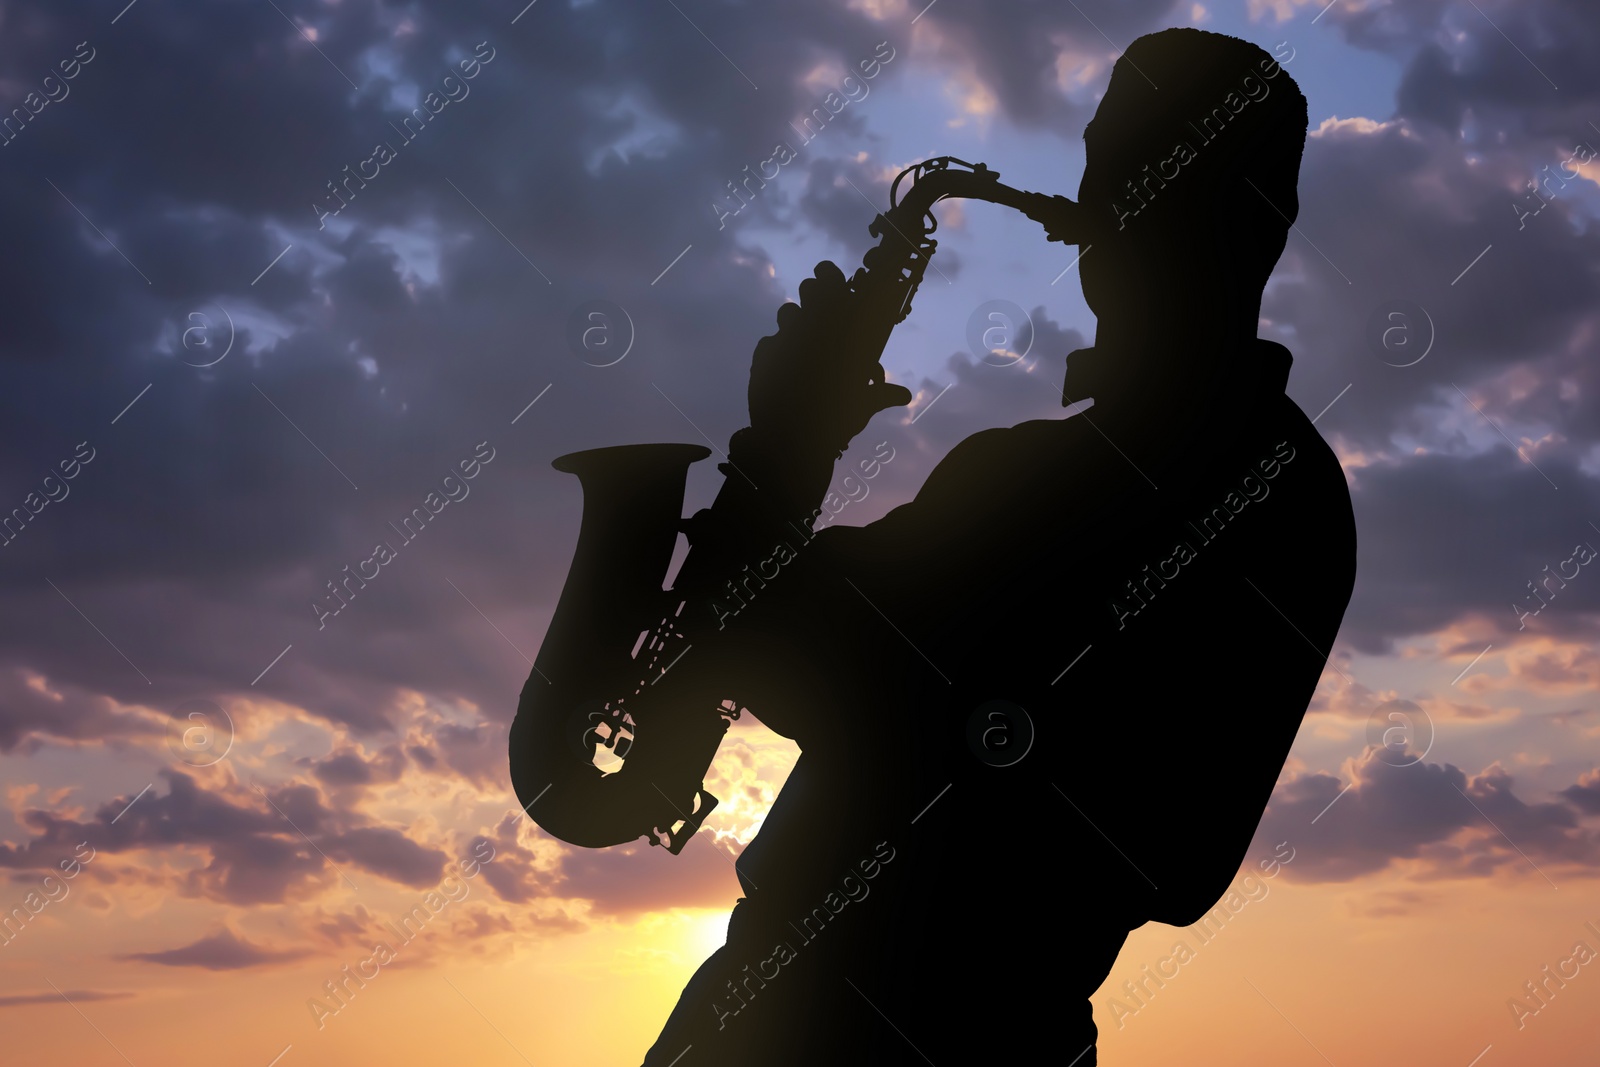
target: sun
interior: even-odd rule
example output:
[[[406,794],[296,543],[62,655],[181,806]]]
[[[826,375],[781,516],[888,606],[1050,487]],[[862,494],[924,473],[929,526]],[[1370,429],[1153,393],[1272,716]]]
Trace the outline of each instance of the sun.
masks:
[[[726,942],[729,913],[725,911],[697,911],[686,914],[682,941],[684,954],[696,961],[703,961]]]

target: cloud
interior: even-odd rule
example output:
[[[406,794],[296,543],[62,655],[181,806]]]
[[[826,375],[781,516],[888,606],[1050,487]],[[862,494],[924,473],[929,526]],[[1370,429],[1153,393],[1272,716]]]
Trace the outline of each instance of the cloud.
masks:
[[[390,746],[370,758],[356,747],[344,748],[320,759],[303,759],[296,762],[310,767],[314,776],[327,787],[334,788],[369,785],[397,781],[405,769],[406,761],[398,746]]]
[[[1393,725],[1416,724],[1415,729],[1423,722],[1440,723],[1455,721],[1477,722],[1509,720],[1521,714],[1519,707],[1502,704],[1493,706],[1419,694],[1416,700],[1400,699],[1394,690],[1376,691],[1356,681],[1324,689],[1313,698],[1307,713],[1322,713],[1349,721],[1345,724],[1352,727],[1358,722],[1380,722],[1385,731]],[[1463,668],[1484,649],[1481,645],[1469,649],[1454,648],[1449,651],[1461,656]],[[1465,690],[1479,675],[1475,674],[1458,684]],[[1395,715],[1405,715],[1404,721]]]
[[[509,788],[507,761],[509,724],[495,721],[467,723],[452,721],[438,715],[425,712],[423,718],[407,732],[406,753],[416,766],[425,773],[468,780],[488,790],[505,790]]]
[[[173,967],[191,967],[214,971],[238,970],[284,963],[303,958],[311,954],[309,950],[275,950],[256,945],[225,929],[218,933],[177,948],[160,951],[122,954],[116,958],[121,960],[152,963]]]
[[[524,904],[543,896],[549,895],[554,876],[547,858],[543,862],[534,849],[523,846],[519,839],[519,831],[525,819],[522,809],[514,809],[499,821],[493,837],[494,861],[483,866],[480,873],[484,880],[502,900],[514,904]]]
[[[187,893],[226,903],[243,906],[275,903],[312,897],[335,881],[322,856],[307,844],[274,836],[254,835],[243,839],[212,842],[205,845],[211,862],[185,876],[182,884]]]
[[[37,869],[56,864],[83,841],[98,852],[114,854],[142,851],[186,852],[205,861],[174,878],[182,893],[240,906],[300,900],[315,896],[342,876],[329,865],[331,860],[415,889],[437,883],[447,857],[443,850],[416,841],[400,828],[374,825],[369,817],[353,809],[333,810],[310,784],[290,783],[271,790],[251,790],[231,782],[208,789],[188,773],[162,771],[169,788],[164,796],[155,790],[105,803],[89,820],[68,819],[36,808],[23,811],[19,821],[34,835],[22,845],[0,844],[0,868]]]
[[[1074,13],[1010,0],[981,14],[934,9],[912,27],[902,11],[849,3],[723,13],[714,50],[670,5],[602,18],[581,5],[544,14],[535,40],[472,8],[397,14],[369,0],[353,0],[315,13],[318,56],[277,13],[208,9],[181,28],[159,18],[124,18],[73,83],[72,97],[40,114],[14,142],[0,192],[41,209],[7,219],[0,231],[12,253],[0,281],[15,303],[4,349],[17,387],[0,400],[0,474],[13,487],[35,483],[88,436],[98,456],[12,545],[2,665],[78,680],[88,695],[167,708],[251,688],[368,735],[395,730],[405,691],[470,702],[503,725],[528,664],[516,650],[535,647],[564,574],[573,525],[567,481],[547,470],[549,456],[587,444],[689,432],[654,382],[717,441],[743,424],[743,367],[783,296],[762,246],[823,218],[856,246],[872,213],[845,187],[796,212],[836,153],[821,139],[758,197],[762,236],[744,220],[720,232],[709,204],[821,100],[814,72],[849,70],[883,43],[896,55],[870,83],[874,92],[831,120],[825,138],[870,137],[892,87],[929,72],[959,74],[999,114],[1075,137],[1089,104],[1068,100],[1056,82],[1061,55],[1110,56],[1103,38]],[[321,628],[311,603],[361,563],[454,464],[484,438],[515,443],[337,616]],[[613,292],[647,333],[634,357],[600,378],[558,340],[578,303]],[[0,45],[8,70],[71,54],[81,32],[63,13],[33,1],[13,12],[31,31]],[[482,41],[495,58],[410,142],[397,129],[410,106]],[[1174,3],[1144,0],[1100,17],[1105,32],[1129,38],[1159,23]],[[351,178],[379,140],[398,147],[376,179]],[[0,747],[49,722],[30,712],[25,725],[0,715]],[[348,204],[321,226],[313,203],[330,204],[333,184]],[[686,80],[677,47],[696,49],[706,64]],[[509,419],[548,384],[551,396],[513,428]],[[230,356],[202,370],[185,337],[211,359],[233,338]],[[654,288],[650,280],[689,244],[687,258]],[[195,67],[193,40],[223,41]],[[42,580],[56,574],[82,617]],[[477,181],[459,172],[462,157],[480,161]],[[726,361],[707,374],[702,352]],[[528,99],[562,102],[530,113]],[[514,559],[519,583],[501,580]]]
[[[1526,584],[1566,558],[1586,527],[1584,516],[1600,513],[1600,490],[1570,462],[1540,459],[1539,464],[1565,488],[1558,494],[1525,462],[1503,449],[1470,456],[1422,455],[1397,464],[1364,468],[1352,498],[1359,532],[1357,582],[1341,636],[1367,654],[1388,652],[1400,638],[1433,633],[1468,621],[1487,635],[1468,660],[1492,640],[1501,650],[1544,634],[1583,641],[1593,630],[1593,617],[1600,612],[1600,582],[1576,580],[1522,630],[1517,604],[1536,608]],[[1470,539],[1454,535],[1464,527],[1476,531]],[[1529,681],[1537,681],[1538,669],[1530,663]]]
[[[1400,766],[1386,762],[1381,751],[1368,747],[1365,757],[1345,763],[1346,785],[1340,775],[1312,772],[1292,776],[1279,784],[1257,830],[1258,841],[1290,841],[1298,851],[1294,864],[1284,869],[1292,880],[1315,883],[1348,882],[1401,865],[1419,879],[1486,877],[1505,874],[1539,879],[1541,872],[1564,872],[1585,877],[1600,876],[1600,833],[1582,824],[1579,816],[1586,791],[1562,793],[1575,804],[1552,801],[1530,803],[1514,793],[1514,779],[1497,762],[1473,777],[1451,764],[1418,762]]]
[[[1600,767],[1583,774],[1575,784],[1560,792],[1575,808],[1589,815],[1600,815]]]
[[[1348,906],[1352,914],[1362,917],[1379,919],[1414,915],[1437,904],[1440,899],[1438,894],[1414,890],[1385,890],[1349,900]]]
[[[101,745],[162,736],[163,726],[156,715],[136,706],[124,706],[108,696],[50,678],[22,666],[0,669],[0,754],[13,751],[32,752],[46,742]]]
[[[396,882],[416,888],[431,886],[438,882],[447,857],[442,850],[421,846],[397,828],[365,827],[351,830],[327,839],[324,848],[335,859],[346,859],[360,867]]]
[[[84,1003],[133,998],[135,993],[88,990],[67,990],[59,993],[54,991],[46,993],[24,994],[16,994],[0,996],[0,1008],[55,1003],[60,1002],[64,995],[69,1003]]]
[[[589,900],[596,913],[623,916],[673,908],[729,909],[743,893],[732,863],[737,857],[703,830],[687,843],[678,857],[668,854],[665,849],[640,843],[598,850],[572,849],[562,857],[559,868],[560,879],[552,889],[557,896]]]

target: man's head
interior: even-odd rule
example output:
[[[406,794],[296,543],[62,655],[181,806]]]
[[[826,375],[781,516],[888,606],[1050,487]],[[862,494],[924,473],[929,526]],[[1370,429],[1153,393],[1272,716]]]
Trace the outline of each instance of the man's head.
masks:
[[[1307,127],[1306,99],[1276,58],[1254,44],[1226,35],[1179,27],[1140,37],[1116,63],[1106,94],[1084,134],[1087,161],[1078,196],[1086,226],[1082,244],[1094,247],[1082,260],[1085,297],[1101,321],[1161,314],[1252,316],[1298,211],[1297,180]]]

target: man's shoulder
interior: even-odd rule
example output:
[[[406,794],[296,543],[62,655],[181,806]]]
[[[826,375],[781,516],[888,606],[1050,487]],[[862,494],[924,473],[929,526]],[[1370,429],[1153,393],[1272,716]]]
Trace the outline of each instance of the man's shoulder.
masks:
[[[952,493],[987,497],[1005,489],[1030,483],[1046,472],[1055,487],[1064,488],[1075,476],[1093,468],[1085,449],[1100,441],[1081,414],[1064,418],[1028,420],[1008,427],[993,427],[973,433],[954,446],[930,473],[916,499],[927,503]]]
[[[1028,420],[1014,425],[988,428],[969,435],[953,447],[941,463],[960,462],[967,459],[998,453],[1052,446],[1075,436],[1084,424],[1078,417]]]

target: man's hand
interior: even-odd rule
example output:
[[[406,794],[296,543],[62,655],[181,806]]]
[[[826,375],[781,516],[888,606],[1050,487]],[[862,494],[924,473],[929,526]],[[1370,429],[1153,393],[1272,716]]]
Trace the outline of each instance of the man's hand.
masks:
[[[1086,244],[1087,213],[1075,202],[1062,195],[1026,194],[1027,205],[1022,209],[1026,216],[1044,226],[1048,241],[1082,245]]]
[[[910,403],[913,394],[903,386],[887,383],[878,352],[867,352],[857,319],[861,302],[850,292],[845,276],[835,264],[823,260],[799,287],[800,304],[786,303],[777,311],[778,333],[762,338],[754,352],[748,395],[752,431],[770,448],[827,454],[830,460],[839,456],[877,411]]]

